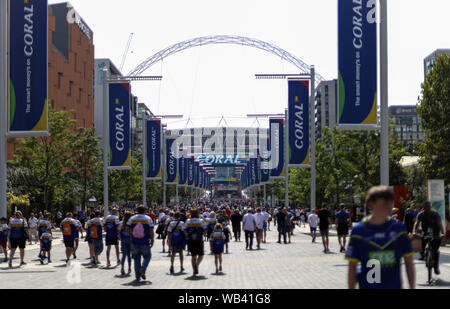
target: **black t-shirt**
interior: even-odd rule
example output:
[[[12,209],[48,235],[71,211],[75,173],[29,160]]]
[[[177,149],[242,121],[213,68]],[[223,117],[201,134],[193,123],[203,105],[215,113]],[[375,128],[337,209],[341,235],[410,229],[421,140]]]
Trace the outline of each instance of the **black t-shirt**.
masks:
[[[232,214],[230,219],[232,223],[232,226],[239,227],[241,222],[242,222],[242,215],[240,214],[233,213],[235,214]]]
[[[404,221],[406,226],[408,227],[412,227],[414,224],[414,216],[409,212],[405,214]]]
[[[422,227],[422,231],[426,234],[428,234],[428,229],[431,228],[433,233],[433,237],[435,238],[439,238],[441,232],[440,227],[441,219],[438,213],[432,210],[429,214],[425,214],[425,212],[421,212],[417,217],[418,224],[419,223],[421,223]]]
[[[280,211],[279,211],[277,215],[276,216],[277,220],[277,224],[282,225],[284,225],[286,218],[286,214]]]
[[[329,226],[329,219],[331,216],[330,212],[327,210],[323,210],[323,209],[318,212],[318,216],[320,220],[320,226],[323,230],[323,228],[328,228]]]

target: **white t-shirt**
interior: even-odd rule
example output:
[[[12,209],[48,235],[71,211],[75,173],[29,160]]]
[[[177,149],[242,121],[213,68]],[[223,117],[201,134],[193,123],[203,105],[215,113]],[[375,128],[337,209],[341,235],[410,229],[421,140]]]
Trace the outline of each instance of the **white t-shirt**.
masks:
[[[257,229],[263,229],[265,220],[266,220],[266,216],[262,213],[256,213],[254,216],[255,221]]]
[[[319,220],[318,216],[314,213],[311,213],[308,218],[308,223],[309,223],[311,228],[317,228],[317,225]]]
[[[262,211],[263,216],[264,215],[266,223],[268,221],[270,217],[269,213],[265,212],[267,211]]]
[[[244,215],[243,219],[244,229],[245,231],[249,231],[253,232],[255,228],[254,229],[255,218],[253,214],[247,213],[249,214]]]
[[[39,221],[35,216],[34,218],[30,218],[28,221],[28,226],[29,224],[30,229],[36,229],[38,225],[38,221]]]

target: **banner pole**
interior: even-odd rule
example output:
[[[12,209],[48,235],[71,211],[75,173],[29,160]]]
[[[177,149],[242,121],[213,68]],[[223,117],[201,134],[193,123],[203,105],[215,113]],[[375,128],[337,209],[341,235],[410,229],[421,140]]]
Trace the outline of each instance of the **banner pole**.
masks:
[[[162,165],[163,171],[162,175],[163,185],[163,207],[165,208],[167,207],[166,196],[166,182],[167,174],[166,167],[167,169],[166,163],[167,165],[166,158],[167,160],[166,143],[165,133],[165,129],[162,125],[162,137],[161,141],[162,145]]]
[[[285,207],[289,209],[289,156],[289,113],[287,108],[285,111],[285,138],[284,136],[285,144],[284,154],[285,162]]]
[[[143,157],[142,161],[143,173],[143,181],[142,185],[143,199],[143,204],[146,208],[147,204],[147,191],[146,193],[147,188],[146,183],[147,181],[146,176],[147,178],[146,172],[146,168],[147,148],[147,121],[146,116],[145,109],[142,110],[143,131],[143,149],[142,153]]]
[[[8,79],[7,66],[7,42],[8,38],[7,27],[8,22],[7,19],[8,15],[7,12],[7,0],[1,0],[0,7],[0,216],[7,218],[7,141],[6,137],[8,96],[7,91],[7,83]]]
[[[311,211],[316,210],[316,135],[315,128],[316,130],[315,121],[315,66],[311,66],[311,86],[310,109],[310,144],[311,150],[310,149],[311,176]]]
[[[109,175],[108,171],[109,159],[108,155],[109,145],[109,112],[108,87],[109,83],[108,82],[108,72],[106,68],[104,68],[102,73],[103,75],[103,156],[104,154],[103,163],[104,189],[104,197],[103,201],[104,207],[104,215],[105,217],[109,215],[109,178],[108,180]]]
[[[380,0],[380,11],[381,15],[380,22],[380,82],[381,101],[380,103],[381,115],[381,153],[380,172],[381,180],[379,184],[389,186],[389,133],[388,98],[388,42],[387,19],[387,0]]]

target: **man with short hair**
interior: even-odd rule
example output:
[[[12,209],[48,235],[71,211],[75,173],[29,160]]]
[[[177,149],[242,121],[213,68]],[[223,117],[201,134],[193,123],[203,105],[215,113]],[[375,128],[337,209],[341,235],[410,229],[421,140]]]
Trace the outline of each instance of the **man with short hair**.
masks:
[[[319,220],[318,216],[317,216],[316,212],[311,212],[311,213],[308,217],[308,222],[310,226],[310,230],[312,239],[312,243],[315,243],[316,239],[317,227]]]
[[[101,264],[99,260],[99,256],[103,251],[103,221],[101,217],[101,212],[97,210],[94,214],[94,218],[88,220],[87,225],[89,236],[90,241],[92,241],[94,256],[92,263],[95,265]]]
[[[322,241],[324,248],[324,253],[329,253],[329,229],[330,219],[331,215],[326,205],[324,204],[321,209],[318,213],[319,221],[319,227],[322,239]]]
[[[19,247],[20,255],[20,266],[27,265],[24,261],[25,250],[26,244],[26,239],[29,238],[28,229],[28,225],[23,217],[21,212],[17,211],[14,216],[9,223],[9,238],[11,247],[10,254],[9,267],[12,268],[12,263],[16,249]]]
[[[266,216],[262,213],[261,208],[258,208],[256,213],[254,216],[256,231],[257,246],[257,250],[261,250],[260,245],[263,238],[264,223],[266,219]]]
[[[188,250],[191,254],[191,262],[194,276],[199,275],[199,266],[203,260],[204,254],[204,236],[206,235],[207,227],[206,222],[200,218],[199,209],[195,208],[190,211],[191,216],[186,222],[184,228],[185,235],[187,240]]]
[[[349,246],[345,257],[349,261],[348,282],[349,289],[355,289],[357,282],[360,289],[380,289],[389,290],[402,288],[401,261],[404,260],[406,270],[410,289],[415,289],[415,273],[413,257],[414,253],[404,225],[402,223],[392,219],[391,215],[394,202],[394,193],[389,187],[383,186],[371,188],[366,197],[366,207],[372,208],[372,214],[353,227]],[[360,262],[360,271],[356,271]],[[374,269],[378,275],[374,277]]]
[[[235,242],[241,241],[241,226],[242,218],[243,218],[238,208],[237,208],[231,216],[231,218],[233,233],[235,238]]]
[[[439,214],[431,208],[431,202],[425,202],[423,206],[423,211],[418,214],[413,233],[416,235],[420,224],[423,232],[423,238],[427,237],[431,237],[431,246],[433,251],[434,257],[434,270],[436,275],[440,274],[439,264],[440,254],[439,250],[440,248],[441,242],[445,234],[444,228],[442,222],[442,220]],[[424,260],[424,256],[425,248],[428,243],[424,240],[422,244],[421,260]]]
[[[127,228],[128,232],[131,236],[132,242],[132,256],[134,260],[136,282],[141,280],[140,279],[146,280],[146,271],[151,259],[151,249],[154,244],[154,225],[150,217],[145,215],[145,206],[141,205],[137,209],[138,214],[130,218],[127,224]],[[143,258],[142,265],[141,262],[141,258]]]
[[[75,243],[75,228],[76,230],[78,226],[77,224],[73,218],[73,214],[69,212],[68,214],[67,212],[66,218],[61,222],[60,226],[63,236],[64,246],[65,244],[66,250],[66,264],[68,264],[73,253],[74,253]]]
[[[349,226],[351,222],[350,217],[348,213],[345,209],[345,205],[341,205],[340,209],[341,210],[336,213],[336,223],[338,236],[338,240],[341,248],[339,252],[345,252],[346,243],[346,239],[348,235],[349,231]]]
[[[119,229],[120,223],[118,215],[118,211],[117,208],[113,208],[111,214],[105,218],[104,224],[105,232],[105,241],[107,248],[106,252],[107,260],[107,267],[111,266],[110,260],[110,256],[111,246],[114,246],[116,254],[117,260],[117,265],[121,265],[120,257],[118,237],[119,239]]]
[[[33,237],[35,241],[35,243],[36,245],[39,239],[38,234],[38,221],[39,221],[35,216],[33,212],[32,212],[28,221],[29,231],[30,235],[29,244],[32,245]]]
[[[277,222],[278,234],[278,243],[281,244],[281,236],[283,236],[284,242],[284,244],[287,244],[287,238],[286,231],[288,228],[286,225],[287,214],[287,210],[284,208],[280,208],[276,215],[276,219],[275,222]]]
[[[243,229],[245,233],[246,243],[246,250],[253,250],[253,243],[254,233],[256,229],[256,224],[254,214],[253,216],[253,212],[250,208],[250,211],[249,209],[245,215],[244,215],[242,223],[242,229]]]

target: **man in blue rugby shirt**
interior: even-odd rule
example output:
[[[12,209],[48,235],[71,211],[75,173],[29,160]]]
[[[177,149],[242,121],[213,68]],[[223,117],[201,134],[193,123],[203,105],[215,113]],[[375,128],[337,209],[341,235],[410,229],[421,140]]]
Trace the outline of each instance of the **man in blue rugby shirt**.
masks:
[[[134,261],[136,281],[140,281],[140,279],[146,280],[146,276],[145,273],[151,259],[151,249],[154,243],[154,224],[150,217],[145,215],[146,208],[142,205],[137,208],[138,214],[130,218],[127,224],[128,231],[132,239],[132,256]],[[141,257],[143,257],[143,261],[141,265]]]
[[[9,225],[9,236],[11,248],[10,253],[9,267],[12,268],[12,263],[16,249],[19,247],[20,253],[20,266],[25,265],[24,259],[26,243],[26,239],[29,239],[28,228],[27,222],[25,220],[21,212],[17,211],[14,217],[10,220]]]
[[[415,272],[413,258],[414,253],[404,225],[400,222],[392,219],[391,216],[394,200],[394,194],[392,190],[384,186],[379,186],[371,189],[368,193],[366,199],[366,206],[372,208],[372,215],[364,219],[353,228],[349,246],[347,251],[346,258],[349,262],[348,284],[350,289],[354,289],[358,280],[360,289],[402,289],[401,274],[401,259],[405,260],[406,270],[410,288],[415,289]],[[357,272],[358,263],[362,265]]]

